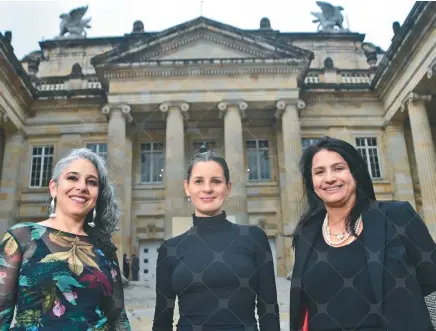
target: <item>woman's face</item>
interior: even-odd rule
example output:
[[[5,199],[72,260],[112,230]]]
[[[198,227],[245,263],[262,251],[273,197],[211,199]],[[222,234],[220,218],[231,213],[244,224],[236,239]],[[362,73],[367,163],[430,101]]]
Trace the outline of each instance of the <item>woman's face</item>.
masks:
[[[231,184],[226,182],[224,174],[224,170],[220,164],[214,161],[204,161],[194,164],[189,182],[185,180],[184,185],[186,195],[190,197],[191,201],[194,206],[196,216],[213,216],[221,213],[224,201],[230,193],[231,189]]]
[[[56,197],[56,213],[75,218],[85,218],[88,213],[95,207],[98,198],[99,190],[99,183],[97,170],[91,162],[85,159],[78,159],[73,161],[63,170],[58,179],[58,182],[51,181],[49,186],[52,197]]]
[[[312,181],[315,193],[324,202],[326,206],[339,207],[345,206],[350,207],[354,204],[356,196],[356,182],[351,172],[347,163],[342,157],[341,155],[335,152],[326,150],[321,150],[314,155],[312,162]]]

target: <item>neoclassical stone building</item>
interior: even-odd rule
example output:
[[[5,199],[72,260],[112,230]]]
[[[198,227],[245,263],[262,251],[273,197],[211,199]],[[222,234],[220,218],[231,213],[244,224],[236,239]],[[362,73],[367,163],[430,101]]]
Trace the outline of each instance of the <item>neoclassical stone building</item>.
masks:
[[[364,40],[366,35],[347,31],[298,33],[273,30],[268,19],[262,19],[259,30],[246,30],[201,17],[159,32],[144,32],[142,22],[135,22],[133,32],[117,37],[85,38],[56,38],[40,42],[40,49],[19,60],[14,53],[10,33],[0,34],[0,161],[1,167],[0,230],[4,231],[15,222],[47,219],[48,184],[54,164],[73,148],[86,146],[106,158],[123,213],[121,229],[114,238],[120,253],[140,254],[141,279],[153,279],[157,254],[156,250],[162,240],[185,231],[191,224],[192,208],[183,191],[186,166],[191,156],[201,148],[212,149],[225,156],[230,166],[234,191],[224,208],[233,222],[257,224],[268,233],[276,261],[278,275],[285,276],[292,266],[290,240],[281,235],[290,233],[303,208],[301,179],[298,170],[298,162],[304,147],[325,135],[341,138],[356,146],[367,161],[378,199],[408,200],[420,212],[432,233],[436,236],[436,106],[431,96],[436,90],[436,2],[417,2],[402,26],[395,25],[391,47],[386,52]]]

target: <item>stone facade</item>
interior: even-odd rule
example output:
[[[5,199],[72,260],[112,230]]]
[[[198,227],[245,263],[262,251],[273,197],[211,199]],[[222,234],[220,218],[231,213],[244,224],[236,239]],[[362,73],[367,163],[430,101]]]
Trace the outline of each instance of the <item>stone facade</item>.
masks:
[[[287,33],[270,29],[244,30],[201,17],[160,32],[136,32],[119,37],[42,41],[39,50],[18,61],[10,44],[0,33],[0,144],[1,180],[0,229],[4,231],[13,223],[23,221],[39,221],[47,218],[48,184],[52,166],[73,148],[87,146],[106,158],[122,212],[122,225],[114,239],[121,253],[140,255],[142,280],[153,278],[157,248],[162,240],[185,231],[191,224],[192,209],[183,192],[183,181],[188,160],[203,144],[225,156],[229,164],[234,190],[225,207],[231,221],[260,225],[268,234],[276,261],[278,276],[285,276],[292,268],[292,252],[289,238],[285,236],[291,233],[304,207],[302,184],[298,169],[298,162],[304,147],[324,135],[345,139],[357,147],[368,162],[378,200],[396,199],[409,201],[421,213],[436,239],[436,126],[435,101],[430,98],[436,89],[435,2],[417,2],[386,52],[378,50],[368,55],[363,34],[347,32],[323,33]]]

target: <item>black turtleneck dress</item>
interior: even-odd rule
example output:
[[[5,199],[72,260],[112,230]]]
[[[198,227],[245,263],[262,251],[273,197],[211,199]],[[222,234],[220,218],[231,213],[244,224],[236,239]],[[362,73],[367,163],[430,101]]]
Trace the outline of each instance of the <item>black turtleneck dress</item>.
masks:
[[[193,226],[185,233],[164,241],[159,249],[156,278],[156,304],[152,331],[172,331],[175,298],[178,298],[180,317],[177,326],[177,331],[280,331],[279,314],[272,254],[267,237],[263,230],[256,226],[234,224],[227,220],[225,212],[217,216],[211,217],[193,217]],[[259,328],[255,315],[255,307],[259,318]]]

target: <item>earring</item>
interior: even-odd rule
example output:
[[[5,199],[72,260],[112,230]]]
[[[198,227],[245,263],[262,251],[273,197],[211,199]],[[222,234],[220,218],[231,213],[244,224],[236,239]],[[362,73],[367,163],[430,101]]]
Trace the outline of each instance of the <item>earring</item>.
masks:
[[[52,198],[50,205],[50,211],[49,218],[56,218],[55,207],[56,209],[55,202],[55,198]]]
[[[88,225],[93,228],[94,228],[96,224],[95,225],[94,221],[96,217],[96,210],[94,207],[93,214],[93,218],[92,222],[88,222]]]
[[[191,202],[191,199],[188,195],[187,200],[189,202]]]

